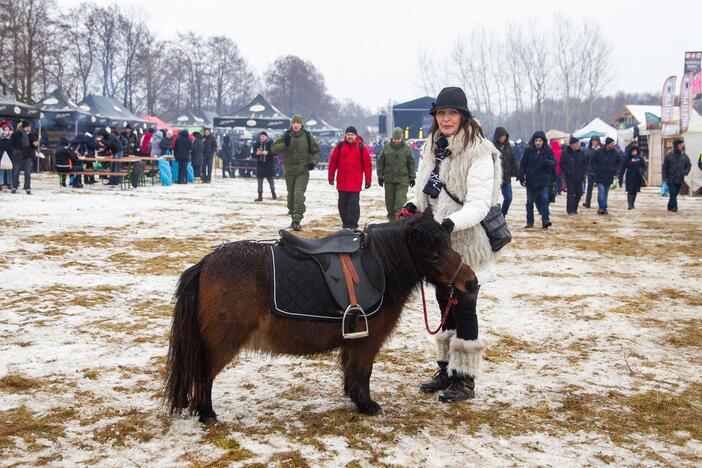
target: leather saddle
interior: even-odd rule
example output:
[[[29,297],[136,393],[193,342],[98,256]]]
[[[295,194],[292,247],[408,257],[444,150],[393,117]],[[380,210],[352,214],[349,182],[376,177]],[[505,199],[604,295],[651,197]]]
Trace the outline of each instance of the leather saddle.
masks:
[[[276,315],[299,319],[329,321],[342,321],[353,301],[351,296],[355,296],[356,305],[360,307],[367,318],[373,317],[381,307],[385,290],[385,276],[381,265],[369,249],[362,247],[363,232],[343,229],[330,236],[314,240],[300,238],[287,231],[280,231],[281,238],[276,246],[271,246],[269,251],[272,281],[271,302],[273,311]],[[349,281],[352,281],[352,291],[349,295]]]

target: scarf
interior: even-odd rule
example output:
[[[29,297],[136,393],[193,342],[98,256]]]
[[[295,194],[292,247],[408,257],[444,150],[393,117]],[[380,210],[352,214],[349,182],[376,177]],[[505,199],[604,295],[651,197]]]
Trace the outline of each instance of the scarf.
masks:
[[[438,198],[443,185],[439,177],[440,168],[444,158],[448,157],[452,154],[448,147],[448,139],[442,135],[436,142],[436,146],[434,152],[436,163],[434,168],[422,192],[434,199]]]

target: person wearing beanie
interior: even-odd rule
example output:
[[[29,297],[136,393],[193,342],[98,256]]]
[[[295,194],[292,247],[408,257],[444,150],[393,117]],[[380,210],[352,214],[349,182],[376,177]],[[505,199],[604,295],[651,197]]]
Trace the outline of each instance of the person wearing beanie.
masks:
[[[443,88],[439,94],[430,112],[434,119],[429,131],[427,141],[422,150],[422,157],[417,173],[414,197],[400,212],[401,217],[430,209],[435,219],[443,227],[452,247],[475,272],[477,279],[465,292],[455,291],[446,284],[436,284],[436,296],[441,316],[451,296],[458,301],[452,307],[442,330],[436,337],[438,370],[432,378],[420,385],[420,391],[428,393],[439,392],[439,401],[449,403],[475,398],[475,383],[478,376],[484,344],[478,337],[477,300],[481,285],[495,280],[496,254],[481,222],[501,200],[502,169],[499,150],[484,135],[468,108],[465,93],[460,87]]]
[[[588,147],[585,153],[586,157],[586,198],[583,207],[590,208],[591,206],[592,195],[595,184],[595,175],[593,162],[598,152],[602,151],[600,136],[593,136],[588,143]]]
[[[496,127],[493,137],[493,143],[500,152],[500,156],[502,167],[502,178],[501,191],[503,196],[502,211],[504,216],[506,217],[513,198],[511,183],[512,177],[517,178],[519,173],[519,166],[517,161],[511,144],[509,141],[509,135],[504,127]]]
[[[543,131],[536,131],[532,136],[528,147],[525,151],[520,162],[520,173],[519,180],[521,185],[526,187],[527,191],[526,208],[526,222],[525,229],[534,228],[534,204],[541,215],[543,229],[547,229],[553,224],[550,220],[550,209],[551,179],[556,167],[556,160]]]
[[[202,140],[203,146],[203,154],[202,177],[202,183],[211,183],[214,155],[217,149],[217,141],[209,128],[205,128],[204,131]]]
[[[20,172],[24,172],[24,183],[23,188],[29,196],[31,194],[31,181],[32,163],[39,145],[39,141],[35,133],[31,131],[31,124],[23,120],[18,126],[17,130],[10,136],[13,149],[11,156],[13,167],[12,194],[17,193],[19,186],[19,182]]]
[[[677,197],[684,182],[684,178],[688,175],[691,169],[691,163],[689,158],[685,151],[685,143],[680,138],[673,141],[673,151],[665,156],[662,168],[662,175],[663,181],[667,183],[669,188],[669,199],[667,207],[668,211],[673,212],[678,212]]]
[[[289,228],[297,231],[301,230],[301,222],[306,211],[305,200],[305,194],[309,179],[309,173],[316,167],[320,160],[320,151],[318,142],[303,126],[304,120],[301,115],[296,114],[292,117],[291,128],[278,137],[271,147],[271,151],[273,155],[283,154],[284,176],[286,184],[288,213],[292,221]]]
[[[124,129],[122,133],[124,152],[128,157],[136,155],[139,148],[137,137],[135,133],[132,130],[131,125],[127,124]]]
[[[415,159],[409,147],[404,140],[404,131],[397,126],[393,130],[391,142],[384,146],[377,159],[377,169],[378,185],[385,188],[385,201],[388,220],[393,221],[406,202],[408,187],[415,187]]]
[[[276,201],[277,197],[275,190],[274,177],[274,157],[271,150],[272,142],[265,131],[261,131],[258,140],[252,145],[252,154],[256,161],[256,171],[258,192],[258,196],[255,201],[263,201],[263,180],[267,180],[271,193],[271,198]]]
[[[342,223],[342,228],[357,229],[360,216],[360,196],[361,186],[365,176],[365,188],[367,189],[371,187],[372,166],[368,149],[354,127],[350,126],[346,129],[344,139],[336,145],[330,156],[328,171],[328,178],[330,185],[334,185],[336,177],[338,196],[338,209]]]
[[[60,140],[59,145],[54,154],[54,160],[55,168],[58,173],[81,172],[83,171],[83,166],[81,161],[70,147],[70,143],[65,137],[61,137]],[[73,188],[82,188],[83,186],[80,175],[75,175],[73,182]],[[65,187],[65,175],[61,175],[61,185]]]
[[[608,196],[609,190],[613,182],[619,171],[621,160],[619,154],[615,148],[615,141],[608,136],[605,141],[605,149],[595,153],[592,162],[592,169],[595,174],[595,182],[597,186],[598,195],[597,199],[598,203],[598,214],[603,215],[608,214]]]
[[[635,202],[637,195],[644,183],[644,179],[643,175],[646,169],[646,162],[641,155],[638,147],[634,144],[627,146],[626,155],[619,171],[619,182],[620,186],[625,187],[627,194],[628,210],[633,210],[635,207]]]
[[[586,170],[586,154],[582,151],[580,141],[571,135],[568,146],[561,156],[561,170],[566,183],[567,197],[566,208],[569,215],[577,214],[578,208],[583,192],[583,186]]]

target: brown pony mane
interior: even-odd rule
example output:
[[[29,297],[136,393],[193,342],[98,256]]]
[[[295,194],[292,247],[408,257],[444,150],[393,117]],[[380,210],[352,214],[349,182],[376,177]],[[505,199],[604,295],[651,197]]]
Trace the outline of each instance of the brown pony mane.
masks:
[[[440,249],[449,248],[449,236],[434,219],[429,209],[423,214],[417,215],[386,223],[372,224],[367,227],[365,245],[370,248],[383,267],[386,277],[387,291],[390,298],[395,301],[401,301],[405,299],[407,294],[413,291],[425,274],[417,269],[412,253],[412,246],[435,247]]]

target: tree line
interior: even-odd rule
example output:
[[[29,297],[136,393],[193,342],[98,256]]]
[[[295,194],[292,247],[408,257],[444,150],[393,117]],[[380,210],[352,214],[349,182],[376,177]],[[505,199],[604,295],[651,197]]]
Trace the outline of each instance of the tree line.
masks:
[[[101,7],[87,2],[71,9],[59,9],[55,0],[0,0],[0,58],[0,93],[13,96],[23,102],[36,102],[59,86],[76,102],[93,93],[112,97],[137,114],[175,116],[186,111],[213,111],[221,116],[236,111],[262,90],[273,104],[286,114],[316,112],[336,125],[372,123],[371,111],[351,101],[340,102],[328,93],[324,77],[314,64],[295,56],[278,57],[259,77],[244,57],[236,43],[225,35],[206,36],[190,31],[180,32],[175,40],[158,39],[138,11],[115,5]]]
[[[536,130],[556,129],[571,132],[583,126],[597,116],[608,122],[624,104],[650,104],[659,101],[655,93],[620,93],[614,96],[604,96],[603,92],[610,83],[614,74],[610,45],[597,21],[590,19],[576,20],[556,14],[551,21],[534,18],[506,24],[498,32],[479,25],[466,37],[458,38],[446,55],[437,57],[424,50],[420,53],[418,59],[419,86],[429,95],[435,95],[442,87],[457,83],[466,91],[470,104],[486,130],[501,126],[510,128],[513,136],[527,138]]]

